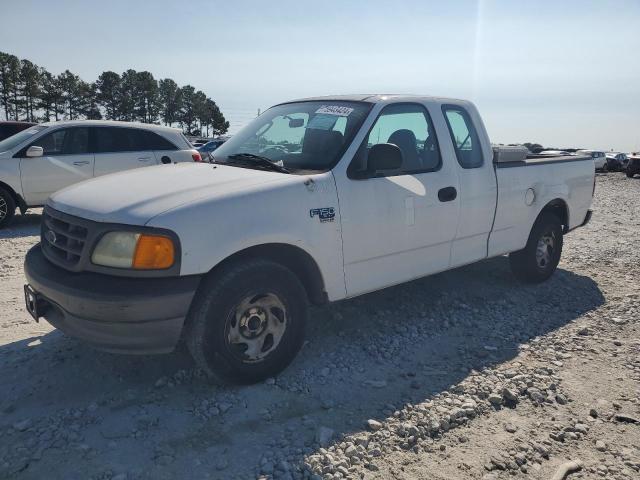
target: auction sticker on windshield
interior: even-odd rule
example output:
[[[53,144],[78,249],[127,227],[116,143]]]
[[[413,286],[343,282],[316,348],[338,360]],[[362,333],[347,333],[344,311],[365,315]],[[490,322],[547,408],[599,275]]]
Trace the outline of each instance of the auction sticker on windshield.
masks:
[[[326,114],[342,116],[347,116],[351,114],[354,109],[349,107],[344,106],[328,105],[323,105],[314,113],[321,114]]]

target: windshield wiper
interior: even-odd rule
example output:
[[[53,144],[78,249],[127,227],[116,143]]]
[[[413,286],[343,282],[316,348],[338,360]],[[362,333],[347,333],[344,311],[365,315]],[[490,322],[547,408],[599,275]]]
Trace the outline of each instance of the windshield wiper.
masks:
[[[231,160],[247,160],[250,162],[265,168],[282,173],[291,173],[291,171],[285,167],[278,164],[266,157],[249,153],[238,153],[227,156],[227,158]]]

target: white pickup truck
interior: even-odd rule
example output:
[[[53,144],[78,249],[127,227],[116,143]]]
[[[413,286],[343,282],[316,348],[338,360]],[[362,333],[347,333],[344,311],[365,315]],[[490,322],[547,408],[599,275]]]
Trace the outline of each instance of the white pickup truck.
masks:
[[[214,164],[181,164],[146,168],[92,179],[58,192],[48,200],[43,215],[41,243],[30,250],[25,261],[27,310],[38,320],[41,316],[63,331],[108,351],[136,353],[169,352],[184,338],[196,362],[210,374],[226,380],[253,382],[276,374],[292,361],[303,342],[308,305],[345,299],[491,257],[509,254],[514,274],[523,281],[540,282],[552,275],[560,259],[564,234],[589,222],[594,185],[594,163],[591,157],[570,156],[529,158],[519,149],[493,149],[476,108],[468,101],[418,96],[356,95],[305,99],[277,105],[266,111],[214,152]]]

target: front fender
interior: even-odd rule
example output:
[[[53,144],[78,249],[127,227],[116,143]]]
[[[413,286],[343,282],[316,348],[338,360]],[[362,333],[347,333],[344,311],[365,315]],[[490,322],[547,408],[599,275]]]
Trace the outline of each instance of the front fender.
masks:
[[[182,252],[181,275],[205,274],[234,254],[255,246],[274,243],[292,245],[308,253],[315,261],[323,278],[329,301],[346,297],[343,264],[338,203],[333,176],[329,172],[310,176],[293,176],[288,182],[275,185],[268,184],[216,198],[201,200],[166,212],[152,219],[147,225],[167,228],[177,233],[181,242]],[[321,215],[316,210],[333,208],[334,216]]]

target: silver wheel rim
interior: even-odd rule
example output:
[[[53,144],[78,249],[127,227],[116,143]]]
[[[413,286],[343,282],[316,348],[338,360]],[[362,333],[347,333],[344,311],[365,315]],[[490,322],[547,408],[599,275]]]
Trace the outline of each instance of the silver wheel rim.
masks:
[[[232,351],[241,358],[244,363],[256,363],[262,361],[277,348],[286,330],[288,321],[286,309],[281,300],[273,293],[246,296],[238,305],[235,310],[230,316],[227,323],[227,342]]]
[[[552,261],[554,253],[555,245],[555,235],[551,232],[541,236],[537,243],[536,254],[536,260],[537,266],[541,269],[546,269]]]
[[[3,219],[7,216],[8,210],[8,206],[5,200],[1,195],[0,198],[0,221],[5,220]]]

